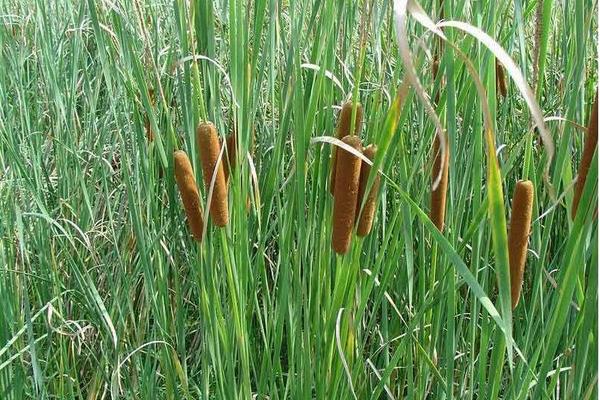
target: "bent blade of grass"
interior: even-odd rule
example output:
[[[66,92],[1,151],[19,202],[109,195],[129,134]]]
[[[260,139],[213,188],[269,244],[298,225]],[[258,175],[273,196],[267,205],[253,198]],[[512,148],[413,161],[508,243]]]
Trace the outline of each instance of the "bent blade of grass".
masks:
[[[533,92],[521,71],[506,51],[490,36],[480,29],[467,23],[456,21],[446,21],[438,24],[439,27],[453,27],[462,30],[475,38],[489,49],[504,67],[507,73],[511,76],[517,87],[523,96],[526,102],[538,129],[542,141],[547,152],[548,158],[544,172],[544,179],[551,191],[551,196],[554,196],[549,177],[549,172],[554,153],[554,146],[552,138],[546,128],[542,112]]]
[[[408,0],[396,0],[393,9],[394,12],[395,26],[399,50],[402,61],[406,69],[406,73],[407,81],[413,86],[427,113],[433,121],[436,128],[436,133],[440,142],[440,149],[444,160],[447,149],[446,137],[439,117],[435,111],[424,88],[421,83],[417,75],[408,41],[408,35],[406,29],[406,23]],[[442,178],[442,170],[441,168],[433,184],[433,190],[436,190]],[[426,15],[422,13],[419,15]]]
[[[332,81],[340,90],[340,91],[344,92],[343,86],[342,85],[338,78],[330,71],[325,69],[324,73],[326,77]],[[313,70],[319,72],[321,68],[321,67],[315,64],[308,63],[304,63],[300,65],[300,68],[303,68]]]
[[[411,0],[409,9],[417,21],[443,39],[448,41],[438,27],[453,27],[464,31],[472,36],[490,50],[502,64],[514,81],[517,87],[522,94],[529,108],[538,129],[541,139],[548,154],[548,159],[544,173],[544,178],[550,189],[553,197],[553,192],[549,177],[549,172],[554,152],[554,145],[551,137],[545,126],[543,115],[533,93],[521,71],[506,51],[490,36],[482,30],[465,22],[457,21],[445,21],[435,24],[428,17],[416,0]],[[407,0],[395,1],[394,10],[396,20],[396,26],[400,49],[407,71],[407,75],[415,87],[418,94],[423,100],[428,114],[430,105],[421,85],[416,75],[407,41],[405,21],[406,16]]]

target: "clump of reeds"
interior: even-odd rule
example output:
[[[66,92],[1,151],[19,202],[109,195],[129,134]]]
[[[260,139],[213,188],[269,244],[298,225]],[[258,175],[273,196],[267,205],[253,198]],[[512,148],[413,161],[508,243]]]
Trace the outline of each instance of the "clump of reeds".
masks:
[[[523,279],[525,265],[531,224],[534,189],[533,185],[531,181],[519,181],[515,188],[512,204],[512,209],[508,241],[509,245],[509,257],[511,288],[511,300],[513,309],[518,305]]]
[[[504,99],[507,95],[507,86],[505,74],[505,71],[501,63],[496,59],[495,67],[496,71],[496,89],[498,94]]]
[[[356,212],[361,170],[361,159],[355,155],[345,150],[340,149],[336,166],[336,175],[334,197],[333,218],[332,247],[336,253],[343,254],[347,252],[350,246],[352,231],[354,225]],[[361,152],[361,140],[356,136],[350,135],[343,138],[342,142]]]
[[[216,167],[216,175],[212,195],[210,202],[210,215],[215,225],[222,227],[227,225],[229,216],[227,202],[228,190],[223,167],[223,160],[218,164],[220,152],[220,145],[218,135],[215,126],[211,123],[206,122],[199,125],[196,132],[200,158],[202,165],[204,183],[207,193],[209,192],[212,178]]]
[[[336,137],[340,140],[349,135],[358,135],[362,121],[362,114],[363,112],[361,103],[356,103],[356,113],[354,121],[354,129],[352,133],[350,132],[352,123],[352,113],[353,103],[350,100],[342,105],[338,121],[336,132]],[[333,150],[331,176],[330,183],[331,181],[330,190],[331,194],[334,194],[335,190],[335,185],[337,165],[337,146],[334,146]]]
[[[358,237],[363,237],[369,234],[372,226],[376,209],[376,203],[380,182],[380,177],[378,173],[375,177],[371,189],[368,194],[361,214],[360,208],[364,198],[371,169],[371,166],[365,162],[362,162],[357,203],[356,218],[358,218],[357,233]],[[363,153],[369,160],[374,161],[377,150],[376,145],[369,145],[363,151]]]
[[[585,140],[583,152],[578,171],[573,200],[571,213],[573,218],[575,218],[580,200],[585,184],[587,176],[592,160],[594,152],[597,146],[598,126],[598,93],[597,91],[587,128],[587,134]]]
[[[174,169],[176,181],[184,207],[191,233],[195,240],[202,241],[203,223],[202,211],[199,194],[195,179],[194,173],[189,159],[187,155],[184,151],[179,150],[174,152]]]
[[[446,140],[445,155],[441,151],[439,137],[436,135],[434,140],[433,153],[434,160],[432,170],[432,180],[431,203],[430,219],[438,229],[438,230],[443,233],[446,204],[446,200],[448,181],[449,155],[449,142],[446,135]],[[433,188],[437,178],[440,176],[441,171],[441,178],[435,190]]]

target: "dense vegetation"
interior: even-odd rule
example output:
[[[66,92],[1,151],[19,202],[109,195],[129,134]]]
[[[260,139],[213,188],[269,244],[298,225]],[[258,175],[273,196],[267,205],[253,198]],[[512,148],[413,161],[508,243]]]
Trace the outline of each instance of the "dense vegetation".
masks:
[[[575,215],[571,215],[574,185],[597,85],[597,2],[590,0],[422,1],[423,15],[415,2],[381,0],[347,1],[290,0],[84,1],[2,0],[0,34],[0,398],[164,399],[396,399],[595,398],[597,394],[597,171],[595,155]],[[332,249],[331,145],[341,104],[349,100],[362,103],[361,141],[378,145],[373,167],[382,173],[373,228],[365,238],[353,236],[348,254],[338,256]],[[203,242],[193,241],[175,180],[173,152],[183,149],[190,157],[204,209],[207,201],[195,131],[202,121],[212,121],[222,139],[235,131],[239,163],[229,176],[227,227],[217,228],[208,214]],[[534,189],[531,231],[519,304],[511,312],[508,234],[513,191],[518,180],[531,180]],[[450,147],[448,185],[443,232],[429,220],[436,119]],[[435,35],[427,26],[426,14],[432,20],[462,21],[487,33],[500,45],[487,44],[454,24],[443,25]],[[516,64],[511,68],[501,56],[502,47]],[[413,78],[406,61],[416,66]]]

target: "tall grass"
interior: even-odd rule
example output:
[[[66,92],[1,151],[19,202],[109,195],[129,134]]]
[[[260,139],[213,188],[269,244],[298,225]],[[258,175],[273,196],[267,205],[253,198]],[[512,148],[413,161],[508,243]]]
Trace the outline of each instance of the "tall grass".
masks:
[[[586,125],[597,86],[597,3],[590,0],[421,1],[425,14],[475,25],[496,39],[522,70],[547,118],[555,149],[547,181],[543,178],[549,155],[540,142],[526,103],[507,73],[505,99],[496,101],[496,56],[474,38],[448,25],[442,28],[448,42],[443,46],[409,13],[407,31],[415,72],[435,107],[450,148],[443,233],[430,221],[432,148],[436,127],[407,75],[399,50],[391,1],[254,0],[250,1],[27,1],[0,1],[0,386],[0,399],[49,398],[282,399],[451,399],[594,398],[598,393],[597,347],[597,155],[593,155],[575,215],[571,216],[573,188],[586,137],[577,126]],[[378,146],[372,169],[380,171],[381,182],[372,230],[363,239],[353,231],[347,254],[338,255],[331,249],[333,202],[329,195],[332,146],[321,138],[336,136],[337,106],[350,99],[361,106],[360,141]],[[174,151],[188,153],[196,182],[202,182],[202,149],[196,139],[196,126],[210,120],[224,145],[225,133],[236,132],[236,163],[225,186],[227,225],[219,229],[209,217],[201,244],[191,238],[175,179]],[[530,180],[534,187],[531,230],[519,306],[511,313],[505,207],[518,179]],[[198,185],[202,210],[207,208],[211,185]],[[482,96],[461,54],[465,55],[485,88]],[[493,127],[485,131],[482,104],[488,104]],[[248,195],[256,212],[245,213]]]

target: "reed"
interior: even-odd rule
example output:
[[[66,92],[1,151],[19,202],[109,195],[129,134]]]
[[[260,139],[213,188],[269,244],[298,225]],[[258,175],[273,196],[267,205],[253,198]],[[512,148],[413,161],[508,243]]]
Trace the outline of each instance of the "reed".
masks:
[[[198,146],[206,191],[209,192],[213,174],[216,167],[216,175],[212,195],[210,202],[210,215],[215,225],[221,227],[227,225],[229,219],[227,202],[228,190],[223,167],[223,162],[217,163],[220,152],[220,145],[219,140],[215,126],[211,123],[206,122],[199,125],[196,132]]]
[[[353,103],[349,101],[342,105],[336,130],[336,136],[339,140],[351,134],[352,116],[352,109]],[[335,190],[335,186],[337,162],[337,146],[334,146],[333,149],[330,185],[330,193],[334,194]],[[362,121],[362,116],[363,112],[361,103],[356,103],[356,111],[353,135],[357,135],[359,134]]]
[[[355,220],[361,170],[361,159],[355,155],[345,150],[341,149],[338,159],[337,165],[334,197],[333,216],[332,246],[335,252],[339,254],[345,254],[348,250],[350,245],[352,232]],[[356,136],[350,135],[341,139],[344,143],[361,152],[361,140]]]
[[[509,245],[509,257],[511,288],[511,299],[513,310],[518,304],[523,280],[525,261],[526,263],[527,250],[531,224],[534,189],[533,185],[531,181],[519,181],[515,188],[512,204],[512,209],[508,241]]]
[[[571,212],[573,220],[575,218],[580,200],[592,160],[594,152],[597,146],[598,126],[598,91],[596,95],[591,112],[587,128],[587,133],[582,156],[578,170],[577,179],[575,186],[574,195]]]
[[[446,206],[446,201],[448,181],[449,155],[449,142],[446,136],[446,150],[444,156],[441,153],[439,138],[436,134],[434,141],[433,152],[434,159],[432,171],[432,180],[431,203],[430,219],[438,229],[441,232],[443,232]],[[435,190],[433,190],[434,183],[440,172],[442,173],[440,182]]]
[[[188,222],[189,228],[194,239],[200,242],[202,240],[203,226],[203,221],[202,212],[199,194],[195,179],[195,176],[189,159],[187,155],[184,151],[179,150],[174,152],[174,169],[176,181],[184,207]]]
[[[370,165],[365,162],[362,162],[357,203],[356,218],[358,219],[357,234],[359,237],[363,237],[369,234],[371,230],[376,209],[376,204],[380,181],[380,177],[378,173],[375,177],[371,189],[368,194],[361,214],[360,208],[364,198],[370,173],[372,169]],[[376,154],[378,148],[374,145],[369,145],[364,149],[363,153],[369,160],[374,161]]]

